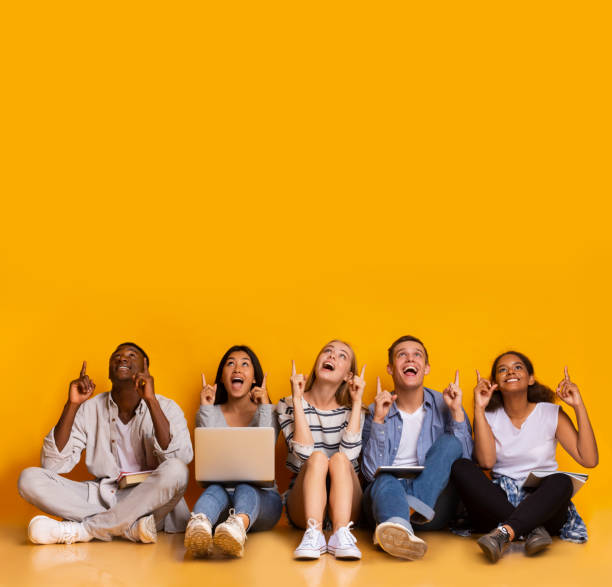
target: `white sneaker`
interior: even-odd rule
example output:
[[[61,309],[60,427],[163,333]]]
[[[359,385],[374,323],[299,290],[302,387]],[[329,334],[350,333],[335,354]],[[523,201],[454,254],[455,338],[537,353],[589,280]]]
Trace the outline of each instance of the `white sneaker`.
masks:
[[[349,522],[348,526],[340,527],[330,538],[327,547],[328,552],[334,555],[336,559],[351,559],[349,560],[361,559],[361,553],[356,544],[357,540],[350,531],[353,522]]]
[[[184,545],[187,550],[195,557],[203,557],[208,555],[212,544],[212,526],[210,521],[204,513],[191,513],[191,517],[189,521],[185,532]]]
[[[124,537],[134,542],[149,543],[155,543],[157,540],[157,534],[156,523],[153,515],[147,515],[149,516],[144,516],[136,520],[124,533]]]
[[[311,560],[320,558],[320,555],[327,551],[327,545],[323,533],[319,530],[317,521],[313,519],[308,519],[308,528],[307,528],[300,544],[294,552],[294,557],[298,559],[307,559]]]
[[[235,513],[235,509],[230,509],[230,514],[226,521],[218,525],[215,530],[214,539],[214,545],[221,550],[224,554],[236,557],[242,557],[244,553],[244,546],[246,539],[246,530],[242,521]]]
[[[413,531],[400,524],[389,522],[384,522],[377,525],[375,530],[374,543],[379,545],[384,551],[393,556],[410,560],[416,560],[423,557],[427,549],[427,544],[423,540],[416,536]]]
[[[78,522],[62,521],[61,522],[43,515],[38,515],[31,519],[28,528],[28,537],[31,542],[35,544],[61,544],[59,543],[71,544],[77,542],[87,542],[92,540],[93,536],[86,531],[82,524]]]

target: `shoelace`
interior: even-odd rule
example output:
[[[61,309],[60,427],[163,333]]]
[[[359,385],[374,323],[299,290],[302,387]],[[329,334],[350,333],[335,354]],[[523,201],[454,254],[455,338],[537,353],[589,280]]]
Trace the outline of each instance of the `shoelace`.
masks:
[[[78,533],[78,528],[74,522],[61,522],[62,526],[61,527],[60,543],[64,543],[69,545],[75,543]]]
[[[311,518],[307,520],[308,527],[306,530],[300,546],[306,548],[317,548],[317,539],[319,534],[318,525],[317,521]]]
[[[246,534],[244,526],[242,522],[238,517],[236,513],[234,508],[230,508],[228,517],[226,521],[227,525],[228,524],[234,525],[241,533],[246,538]]]
[[[346,526],[340,527],[337,532],[338,538],[341,545],[353,545],[358,541],[351,532],[350,529],[353,525],[352,521]]]

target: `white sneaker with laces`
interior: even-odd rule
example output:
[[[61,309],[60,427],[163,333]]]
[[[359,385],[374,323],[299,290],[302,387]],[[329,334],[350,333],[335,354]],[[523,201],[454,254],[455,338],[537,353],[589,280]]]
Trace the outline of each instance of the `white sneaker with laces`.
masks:
[[[352,560],[361,559],[361,553],[359,549],[356,545],[357,540],[353,535],[350,529],[353,525],[353,522],[349,522],[349,524],[343,527],[340,527],[329,539],[327,547],[328,552],[334,555],[336,559],[343,559]]]
[[[134,542],[149,543],[155,543],[157,540],[157,532],[156,523],[153,515],[148,515],[140,518],[133,522],[129,528],[124,532],[124,537]]]
[[[184,545],[187,550],[195,557],[203,557],[208,555],[213,541],[212,530],[212,526],[210,521],[204,513],[191,513],[191,517],[189,521],[185,532]]]
[[[415,535],[413,531],[400,524],[391,522],[384,522],[376,526],[374,537],[374,544],[378,544],[384,551],[393,556],[410,560],[416,560],[423,557],[427,549],[427,543]]]
[[[294,557],[298,559],[304,559],[311,560],[320,558],[320,555],[327,551],[327,546],[325,538],[323,534],[318,528],[319,525],[317,521],[311,518],[312,519],[308,519],[308,527],[305,532],[301,542],[297,549],[294,552]]]
[[[214,545],[221,550],[224,554],[236,557],[242,557],[244,553],[244,546],[246,539],[246,530],[241,519],[235,514],[235,510],[232,508],[229,516],[225,522],[219,524],[215,530],[214,539]]]
[[[31,519],[28,528],[28,537],[31,542],[35,544],[71,544],[77,542],[87,542],[92,540],[93,536],[86,531],[82,524],[78,522],[60,521],[45,516],[39,515]]]

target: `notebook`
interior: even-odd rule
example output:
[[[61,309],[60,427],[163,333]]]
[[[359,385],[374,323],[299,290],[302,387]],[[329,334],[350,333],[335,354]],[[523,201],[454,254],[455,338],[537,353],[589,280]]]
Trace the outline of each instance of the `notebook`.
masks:
[[[270,487],[274,486],[275,466],[275,432],[273,427],[229,427],[225,428],[195,428],[195,479],[201,485],[217,483],[227,486],[234,486],[239,482],[246,482],[263,487]]]

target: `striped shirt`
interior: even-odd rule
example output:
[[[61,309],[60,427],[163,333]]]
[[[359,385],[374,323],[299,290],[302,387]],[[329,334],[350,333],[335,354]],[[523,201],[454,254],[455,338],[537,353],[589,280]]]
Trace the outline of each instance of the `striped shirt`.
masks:
[[[358,460],[361,450],[361,433],[363,426],[365,412],[361,413],[360,429],[358,433],[352,433],[347,430],[351,414],[351,407],[341,407],[330,410],[319,410],[302,398],[302,403],[307,421],[313,437],[314,444],[305,445],[294,441],[294,417],[293,400],[290,396],[280,400],[277,407],[279,423],[287,443],[288,449],[287,466],[294,474],[299,472],[303,463],[309,458],[314,451],[320,451],[330,457],[337,452],[343,452],[352,463],[354,468],[357,472],[359,468]]]

